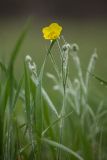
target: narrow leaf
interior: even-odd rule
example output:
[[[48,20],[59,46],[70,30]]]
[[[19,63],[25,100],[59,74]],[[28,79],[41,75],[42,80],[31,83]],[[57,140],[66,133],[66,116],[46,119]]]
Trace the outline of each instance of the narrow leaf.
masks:
[[[47,93],[44,89],[43,87],[42,89],[42,94],[44,98],[48,104],[49,108],[50,107],[57,117],[58,117],[58,113],[55,106],[54,105]]]
[[[84,160],[82,157],[75,152],[69,148],[65,146],[62,144],[60,144],[54,141],[50,140],[46,138],[42,138],[42,141],[48,144],[54,146],[52,147],[57,147],[66,152],[67,152],[75,157],[79,160]]]

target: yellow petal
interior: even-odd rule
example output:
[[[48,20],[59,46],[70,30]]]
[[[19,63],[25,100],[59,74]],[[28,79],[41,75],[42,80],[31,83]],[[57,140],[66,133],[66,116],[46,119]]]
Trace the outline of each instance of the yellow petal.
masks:
[[[63,28],[56,23],[53,23],[47,27],[44,27],[42,30],[44,38],[47,39],[51,40],[56,39],[60,36],[62,29]]]

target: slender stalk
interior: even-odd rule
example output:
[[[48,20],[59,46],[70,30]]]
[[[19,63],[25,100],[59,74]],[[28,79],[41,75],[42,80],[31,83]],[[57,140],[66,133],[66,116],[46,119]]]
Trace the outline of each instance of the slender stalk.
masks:
[[[58,44],[61,54],[61,71],[62,79],[63,93],[63,101],[61,110],[60,115],[62,118],[65,114],[66,102],[66,88],[68,73],[68,52],[69,50],[68,45],[64,44],[63,49],[61,49],[59,43]],[[63,138],[63,133],[64,123],[64,119],[61,118],[59,126],[60,127],[59,136],[59,144],[62,144]],[[60,148],[58,150],[58,155],[57,160],[61,160],[62,158],[62,156]]]
[[[65,114],[66,100],[66,93],[64,88],[63,97],[63,102],[61,112],[60,114],[61,118],[59,126],[59,144],[62,144],[63,138],[63,133],[64,123],[64,119],[62,118]],[[62,159],[61,150],[62,149],[58,148],[58,155],[57,160],[61,160]]]
[[[53,64],[53,66],[56,72],[59,79],[60,79],[60,75],[57,64],[56,63],[52,54],[50,54],[51,61]]]

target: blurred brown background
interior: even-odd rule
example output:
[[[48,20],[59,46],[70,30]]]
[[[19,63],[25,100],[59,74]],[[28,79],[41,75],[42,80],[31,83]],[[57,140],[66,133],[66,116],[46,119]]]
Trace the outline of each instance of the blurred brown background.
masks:
[[[52,16],[50,17],[56,16],[64,18],[70,17],[77,18],[88,18],[99,17],[106,18],[107,14],[107,1],[105,0],[52,0],[54,1],[48,0],[10,0],[0,0],[0,16],[11,16],[30,15],[28,14],[33,15],[31,14],[38,16]]]

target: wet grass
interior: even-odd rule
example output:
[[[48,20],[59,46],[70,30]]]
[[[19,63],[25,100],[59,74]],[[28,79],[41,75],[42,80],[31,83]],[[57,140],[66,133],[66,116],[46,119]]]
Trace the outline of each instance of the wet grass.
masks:
[[[0,72],[1,77],[0,86],[0,134],[1,138],[0,143],[0,160],[16,160],[14,159],[22,160],[28,159],[37,160],[47,159],[56,160],[74,160],[78,159],[83,160],[106,160],[107,155],[106,150],[107,140],[106,142],[107,130],[106,128],[107,124],[107,107],[106,92],[107,94],[106,83],[102,82],[107,79],[105,67],[106,69],[106,58],[106,23],[90,22],[92,23],[72,22],[61,22],[63,27],[63,34],[67,42],[63,41],[63,39],[56,41],[48,54],[47,52],[51,44],[49,42],[45,42],[41,34],[41,29],[46,22],[40,22],[40,24],[35,22],[30,24],[30,28],[21,29],[24,22],[19,23],[8,23],[2,22],[0,32],[1,32],[0,43],[0,56],[1,60],[0,67],[1,67]],[[93,77],[90,73],[94,73],[98,77]],[[77,45],[73,44],[76,42],[79,46],[79,51]],[[101,77],[101,81],[97,78]],[[19,32],[22,30],[21,35]],[[98,51],[96,52],[95,47]]]

